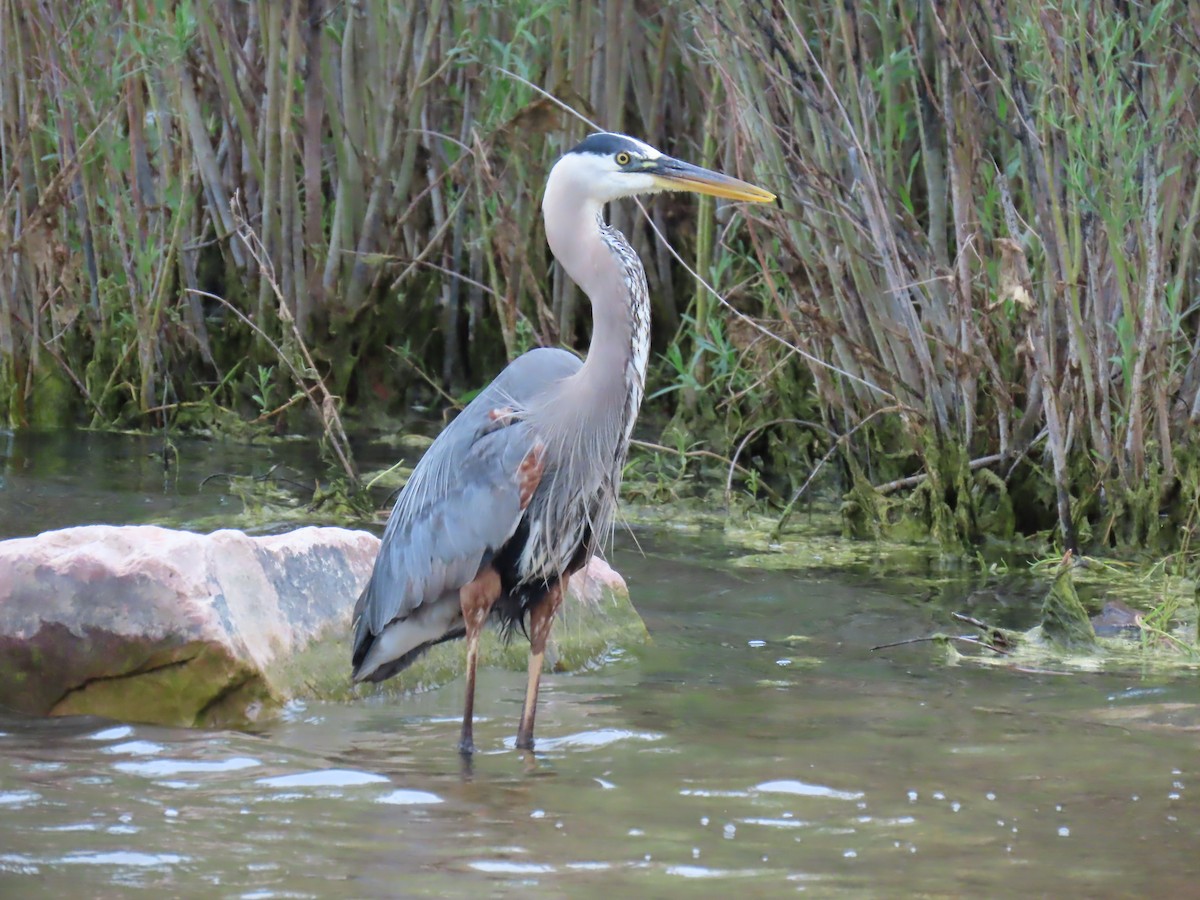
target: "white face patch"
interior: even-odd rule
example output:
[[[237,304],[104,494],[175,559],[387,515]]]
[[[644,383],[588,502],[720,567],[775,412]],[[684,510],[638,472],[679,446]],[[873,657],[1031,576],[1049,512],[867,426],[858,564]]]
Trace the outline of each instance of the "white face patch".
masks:
[[[655,178],[646,173],[625,171],[616,163],[615,154],[585,153],[569,153],[560,158],[551,171],[548,181],[546,197],[553,193],[572,198],[572,205],[589,204],[597,209],[607,202],[637,194],[652,193],[662,190]],[[648,145],[630,140],[637,147],[630,147],[629,153],[644,153],[648,157],[659,158],[663,154]]]

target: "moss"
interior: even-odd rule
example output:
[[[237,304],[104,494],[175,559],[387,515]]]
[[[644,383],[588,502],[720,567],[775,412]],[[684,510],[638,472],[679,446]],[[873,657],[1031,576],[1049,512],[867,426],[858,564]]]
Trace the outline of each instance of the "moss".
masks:
[[[880,492],[853,458],[847,459],[852,475],[852,487],[846,492],[842,508],[843,532],[847,537],[920,543],[932,540],[945,549],[961,548],[985,536],[1011,536],[1014,529],[1012,506],[1002,479],[985,469],[972,474],[964,448],[955,443],[938,444],[931,434],[926,440],[923,470],[925,477],[908,492],[886,495]],[[1001,533],[987,532],[986,527],[998,527]]]
[[[65,695],[51,710],[52,715],[95,715],[126,721],[137,721],[180,726],[244,725],[256,718],[256,710],[272,705],[278,700],[252,670],[220,651],[203,644],[180,647],[174,659],[146,667],[143,671],[119,676],[93,679]]]
[[[311,642],[305,649],[275,663],[268,668],[268,678],[278,693],[285,697],[301,697],[331,700],[351,700],[355,694],[349,679],[350,648],[348,635],[339,632],[327,634]]]
[[[220,692],[204,707],[198,712],[194,724],[199,727],[210,728],[242,728],[257,722],[264,716],[275,710],[284,700],[283,695],[273,690],[259,674],[246,672],[243,680],[233,682]]]
[[[12,359],[0,353],[0,422],[10,426],[17,426],[22,424],[18,415],[20,392],[20,381],[15,376],[13,363]]]
[[[985,652],[965,654],[957,651],[964,645],[946,644],[948,657],[952,664],[969,664],[1032,671],[1061,672],[1131,672],[1143,677],[1156,673],[1178,672],[1182,670],[1200,670],[1200,655],[1189,651],[1183,642],[1163,640],[1148,644],[1138,640],[1118,637],[1098,637],[1092,645],[1080,648],[1065,647],[1047,640],[1040,625],[1026,632],[1003,632],[1009,641],[1009,650],[1004,656]]]
[[[980,468],[973,473],[971,492],[972,500],[977,510],[979,535],[1000,540],[1011,540],[1016,532],[1016,519],[1011,499],[1005,482],[999,475],[987,468]]]
[[[329,700],[346,700],[366,694],[381,693],[391,695],[434,688],[462,676],[465,662],[464,645],[458,640],[434,647],[403,672],[380,685],[353,686],[349,677],[349,634],[337,632],[312,643],[308,648],[269,670],[268,677],[275,690],[282,696]],[[588,669],[625,650],[649,641],[648,631],[626,594],[605,590],[596,603],[576,602],[569,605],[555,625],[547,652],[546,669],[563,673]],[[492,629],[485,632],[480,645],[480,666],[526,671],[529,645],[519,634],[506,644]]]
[[[1072,577],[1073,563],[1066,559],[1061,566],[1050,589],[1047,593],[1042,608],[1041,634],[1044,639],[1062,648],[1078,651],[1091,649],[1095,646],[1096,636],[1086,611],[1079,599]]]
[[[58,366],[42,366],[38,368],[33,384],[32,396],[28,408],[30,428],[39,429],[52,429],[64,427],[73,423],[77,391]]]

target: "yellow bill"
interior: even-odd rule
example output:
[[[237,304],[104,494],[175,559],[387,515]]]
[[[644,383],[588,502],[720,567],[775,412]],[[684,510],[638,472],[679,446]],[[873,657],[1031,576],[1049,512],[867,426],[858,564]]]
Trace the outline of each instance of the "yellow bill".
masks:
[[[695,192],[733,200],[766,203],[776,200],[776,195],[745,181],[665,156],[646,161],[644,171],[653,176],[663,190]]]

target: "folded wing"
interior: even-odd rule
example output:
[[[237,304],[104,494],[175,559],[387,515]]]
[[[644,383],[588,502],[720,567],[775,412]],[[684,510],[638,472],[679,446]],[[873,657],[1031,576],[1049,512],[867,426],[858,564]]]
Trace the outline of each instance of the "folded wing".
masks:
[[[544,349],[529,352],[508,366],[436,439],[412,473],[389,519],[370,581],[360,596],[355,609],[353,663],[355,680],[381,680],[399,671],[430,645],[462,635],[457,591],[475,578],[481,567],[514,535],[529,497],[522,495],[522,466],[539,442],[519,413],[555,383],[578,369],[580,361],[565,351]]]

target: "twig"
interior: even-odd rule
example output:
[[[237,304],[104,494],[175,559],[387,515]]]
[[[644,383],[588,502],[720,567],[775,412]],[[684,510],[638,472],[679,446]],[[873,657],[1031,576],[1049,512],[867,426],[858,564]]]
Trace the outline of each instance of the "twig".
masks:
[[[81,394],[92,407],[95,416],[99,419],[103,418],[101,407],[89,393],[85,384],[51,344],[39,336],[39,342],[43,350],[49,354],[68,376]]]
[[[306,396],[302,393],[295,395],[283,404],[272,410],[261,413],[253,422],[257,424],[275,417],[295,404]]]
[[[979,638],[968,635],[954,635],[937,634],[929,636],[912,638],[877,645],[870,648],[872,652],[885,649],[925,642],[956,641],[986,648],[1000,655],[1010,655],[1009,651],[989,643]]]
[[[1033,448],[1042,440],[1048,436],[1048,430],[1044,428],[1019,452],[1015,455],[1011,464],[1004,478],[1007,483],[1010,480],[1016,468],[1029,454]]]
[[[882,494],[886,494],[904,488],[916,486],[929,478],[928,473],[924,472],[911,476],[894,480],[875,487],[875,490]],[[1004,456],[999,453],[971,460],[968,464],[969,470],[972,471],[992,465],[1003,460]]]
[[[548,91],[518,74],[511,71],[501,66],[490,66],[495,70],[519,82],[560,108],[565,112],[597,131],[602,131],[601,127],[593,121]]]
[[[378,481],[404,466],[404,460],[398,461],[369,480],[364,487],[364,490],[370,491]],[[393,495],[397,492],[393,490]]]
[[[224,472],[213,473],[205,477],[200,483],[199,487],[203,488],[208,482],[217,479],[224,479],[233,484],[239,479],[246,479],[252,482],[261,483],[270,480],[277,484],[287,485],[298,490],[305,491],[315,494],[317,489],[294,479],[282,477],[274,478],[274,473],[281,468],[281,464],[276,464],[263,474],[257,475],[239,475],[234,473]]]
[[[400,357],[435,391],[448,403],[455,409],[459,410],[463,409],[463,404],[451,395],[413,359],[411,354],[405,349],[399,349],[392,347],[391,352]]]

